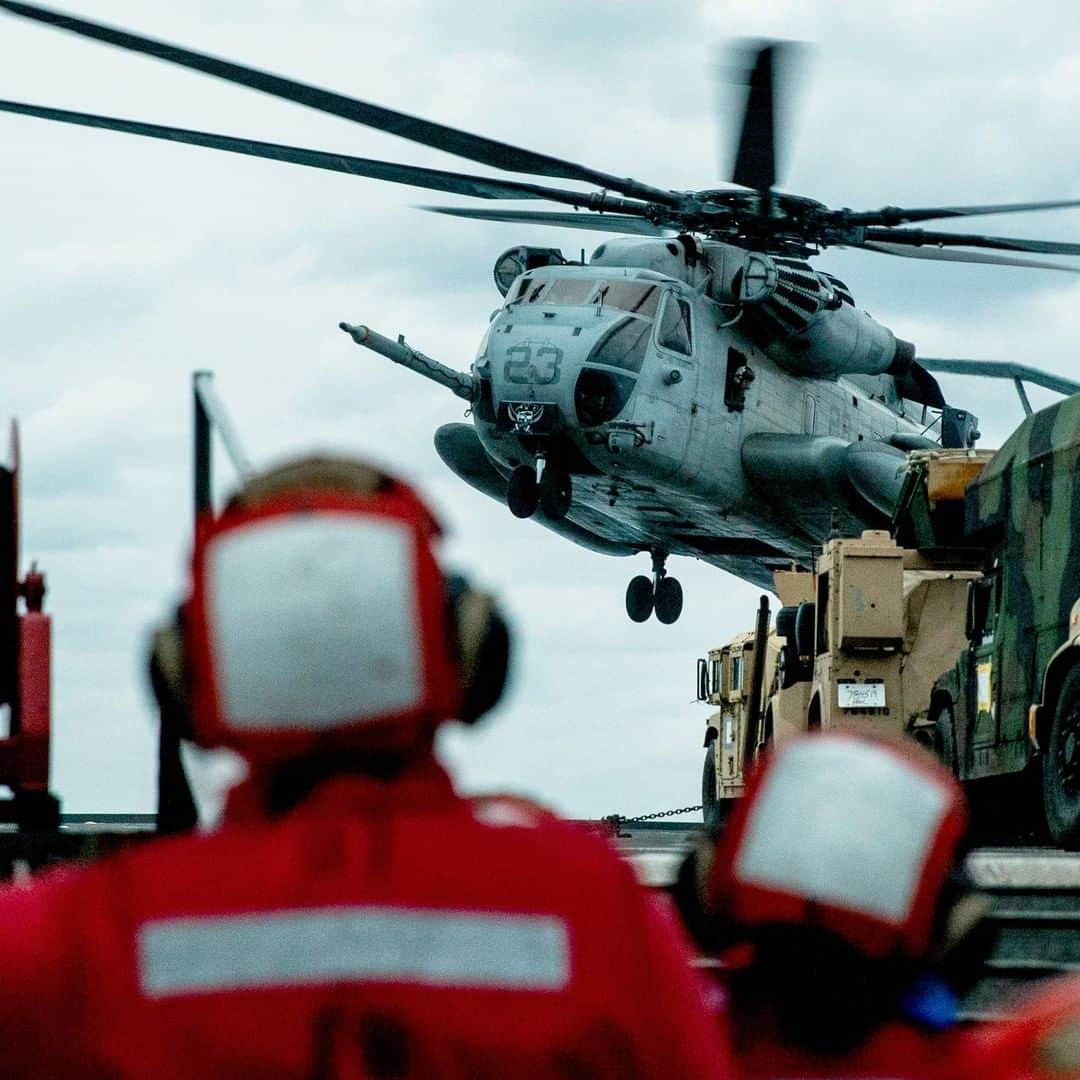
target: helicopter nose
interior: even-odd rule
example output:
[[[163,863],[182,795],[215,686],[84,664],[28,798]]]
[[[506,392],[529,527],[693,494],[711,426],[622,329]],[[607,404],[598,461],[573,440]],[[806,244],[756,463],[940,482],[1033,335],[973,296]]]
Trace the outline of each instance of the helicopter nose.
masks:
[[[502,401],[532,401],[556,405],[564,409],[571,405],[571,387],[577,364],[576,355],[582,349],[569,327],[551,326],[517,326],[508,321],[505,327],[496,327],[490,338],[486,356],[477,371],[491,379],[493,394],[496,404]]]

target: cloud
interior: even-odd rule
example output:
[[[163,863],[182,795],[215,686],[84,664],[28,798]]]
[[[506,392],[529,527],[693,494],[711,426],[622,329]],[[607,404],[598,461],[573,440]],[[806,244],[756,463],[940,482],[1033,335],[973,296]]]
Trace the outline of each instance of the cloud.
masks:
[[[140,675],[146,627],[167,613],[181,587],[190,520],[190,371],[210,367],[251,456],[260,463],[315,445],[377,456],[424,486],[448,525],[447,558],[500,590],[521,639],[512,694],[482,730],[450,734],[444,744],[469,785],[524,787],[573,814],[629,813],[697,802],[706,708],[691,703],[695,657],[751,624],[758,591],[689,559],[671,562],[687,591],[686,613],[674,628],[626,621],[621,593],[648,558],[612,560],[577,549],[457,482],[433,453],[431,431],[463,414],[461,401],[353,344],[335,328],[343,317],[407,339],[448,365],[467,367],[497,299],[490,270],[499,252],[522,241],[591,251],[601,235],[466,222],[412,211],[413,202],[453,202],[402,187],[2,115],[5,197],[0,204],[0,323],[7,406],[24,419],[24,552],[47,570],[57,635],[55,776],[70,809],[148,809],[153,795],[153,716]],[[479,8],[429,0],[375,0],[362,6],[325,0],[145,6],[132,0],[70,1],[79,12],[622,175],[687,189],[718,183],[717,143],[731,137],[732,113],[715,110],[714,42],[729,35],[777,33],[818,43],[816,58],[799,92],[786,188],[842,205],[966,203],[1080,195],[1073,152],[1080,39],[1064,1],[1017,12],[1012,4],[804,4],[488,3]],[[6,17],[0,42],[0,96],[477,173],[486,169],[259,94]],[[1078,286],[1061,274],[937,265],[830,251],[820,265],[839,270],[863,304],[925,354],[1012,358],[1070,373]],[[988,441],[1005,435],[1019,412],[1001,386],[942,381],[980,414]],[[1076,236],[1078,216],[1067,213],[979,221],[1014,235]],[[232,480],[219,449],[219,491]]]

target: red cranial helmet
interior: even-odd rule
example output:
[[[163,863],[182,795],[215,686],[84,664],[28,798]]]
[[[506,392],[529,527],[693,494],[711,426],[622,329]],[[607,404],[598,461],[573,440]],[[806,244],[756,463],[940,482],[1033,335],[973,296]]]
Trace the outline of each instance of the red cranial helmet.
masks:
[[[750,784],[719,844],[704,882],[705,901],[715,914],[743,928],[768,925],[805,925],[829,930],[869,956],[921,955],[929,946],[938,904],[968,823],[962,791],[951,775],[917,747],[838,734],[810,735],[772,752]]]
[[[192,735],[203,746],[230,746],[258,764],[319,752],[404,751],[430,738],[439,722],[460,715],[479,647],[495,616],[491,602],[461,585],[449,590],[431,549],[440,529],[429,511],[408,486],[374,469],[346,460],[306,459],[250,479],[219,516],[200,522],[192,562],[191,596],[183,610],[183,656]],[[505,667],[497,673],[500,690]]]

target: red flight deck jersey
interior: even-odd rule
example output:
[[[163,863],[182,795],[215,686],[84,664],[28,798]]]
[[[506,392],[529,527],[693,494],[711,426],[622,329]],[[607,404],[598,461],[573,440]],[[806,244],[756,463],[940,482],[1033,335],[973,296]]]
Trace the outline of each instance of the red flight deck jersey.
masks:
[[[389,784],[349,774],[325,781],[294,809],[277,818],[233,812],[219,833],[154,842],[79,871],[66,869],[0,893],[0,1035],[4,1077],[406,1078],[725,1077],[733,1075],[680,932],[661,898],[646,892],[606,842],[517,800],[462,800],[444,771],[432,760]]]
[[[962,1065],[954,1074],[961,1080],[1080,1080],[1080,978],[1071,976],[1051,981],[1026,999],[1006,1021],[986,1025],[969,1033],[963,1048]]]
[[[934,1035],[921,1032],[900,1021],[885,1026],[849,1054],[833,1056],[820,1055],[776,1041],[759,1043],[737,1054],[737,1072],[745,1080],[809,1080],[813,1078],[836,1080],[953,1080],[963,1074],[956,1072],[957,1035],[952,1031]]]

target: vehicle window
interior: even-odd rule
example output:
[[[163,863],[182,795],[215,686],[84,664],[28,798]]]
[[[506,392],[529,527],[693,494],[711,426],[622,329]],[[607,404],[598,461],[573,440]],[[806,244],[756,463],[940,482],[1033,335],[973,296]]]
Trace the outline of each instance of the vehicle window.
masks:
[[[628,318],[616,325],[598,344],[589,358],[588,362],[620,367],[633,372],[640,371],[647,347],[652,324],[644,319]]]
[[[732,692],[741,691],[743,687],[743,657],[740,655],[732,658],[732,688]]]
[[[513,291],[507,298],[507,304],[519,301],[523,299],[531,286],[533,279],[528,275],[524,275],[518,279],[516,287]]]
[[[658,335],[658,343],[663,347],[685,355],[691,355],[692,348],[689,303],[674,296],[669,296],[665,305]]]
[[[718,658],[711,661],[711,694],[719,694],[721,690],[721,662]]]
[[[585,304],[588,297],[596,285],[596,280],[584,279],[563,278],[554,280],[543,299],[543,304],[555,304],[573,306]]]
[[[655,317],[660,296],[659,290],[654,286],[624,280],[604,283],[602,287],[604,291],[603,301],[604,305],[637,314],[651,319]]]
[[[748,363],[747,357],[739,351],[729,347],[727,357],[727,362],[725,380],[724,401],[729,411],[742,411],[745,407],[746,392],[755,377]]]
[[[546,281],[541,281],[536,283],[534,288],[532,288],[527,297],[526,302],[530,304],[536,302],[543,291],[548,284]]]

